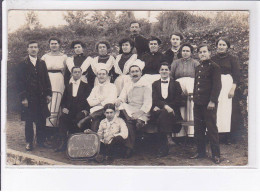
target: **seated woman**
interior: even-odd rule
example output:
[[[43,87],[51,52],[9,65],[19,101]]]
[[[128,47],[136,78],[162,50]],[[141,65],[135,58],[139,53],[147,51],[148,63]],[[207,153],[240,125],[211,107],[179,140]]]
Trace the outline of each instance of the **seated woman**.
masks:
[[[230,43],[228,39],[221,37],[216,42],[217,50],[217,54],[211,58],[220,66],[221,70],[221,76],[222,88],[220,93],[218,106],[217,117],[217,124],[219,133],[225,133],[226,137],[226,143],[231,145],[231,133],[235,142],[235,138],[234,134],[243,126],[242,120],[243,121],[240,108],[239,101],[237,86],[239,82],[240,71],[240,67],[239,62],[237,57],[232,55],[229,53]]]
[[[73,49],[75,54],[74,56],[70,57],[67,58],[66,63],[67,66],[65,74],[65,84],[68,84],[71,78],[71,71],[74,66],[79,67],[81,67],[83,73],[82,74],[82,81],[88,83],[92,89],[94,86],[94,81],[96,76],[95,75],[92,69],[91,64],[92,59],[90,56],[88,57],[84,55],[84,50],[86,46],[82,41],[76,40],[71,43],[71,49]]]
[[[100,41],[96,44],[95,48],[98,53],[98,56],[94,57],[92,61],[91,62],[91,66],[95,74],[96,75],[97,75],[98,65],[96,64],[103,64],[105,69],[109,72],[108,73],[109,79],[106,81],[113,83],[114,83],[115,78],[116,78],[114,66],[115,64],[115,59],[113,56],[108,54],[108,52],[111,46],[110,46],[109,42],[105,41]],[[96,77],[95,81],[95,85],[97,85],[98,81]]]
[[[110,103],[111,104],[106,104],[104,107],[104,113],[106,118],[101,121],[98,129],[97,133],[100,138],[101,143],[100,150],[100,154],[101,154],[97,159],[100,163],[103,159],[103,156],[105,156],[105,159],[111,159],[113,154],[114,149],[119,146],[121,147],[125,147],[125,140],[127,139],[128,135],[128,129],[124,120],[120,117],[116,116],[115,105]]]
[[[177,60],[174,60],[171,66],[171,77],[175,80],[179,82],[182,88],[183,92],[183,107],[181,107],[181,113],[184,120],[185,121],[192,121],[193,119],[193,101],[192,103],[191,98],[193,91],[194,83],[195,71],[195,67],[199,65],[198,61],[192,58],[193,48],[190,44],[186,43],[181,46],[180,50],[181,52],[182,58]],[[174,135],[177,137],[182,136],[189,135],[193,136],[194,132],[194,127],[192,126],[188,126],[188,130],[187,130],[183,127],[181,131],[178,133]]]
[[[116,80],[115,79],[115,84],[117,88],[118,93],[116,94],[119,96],[122,90],[125,83],[126,82],[130,80],[130,76],[128,75],[130,66],[137,60],[137,54],[133,54],[132,52],[134,48],[134,43],[131,39],[127,38],[123,38],[125,39],[120,40],[119,44],[120,50],[119,49],[119,54],[116,58],[115,65],[115,72],[117,75],[118,76]]]

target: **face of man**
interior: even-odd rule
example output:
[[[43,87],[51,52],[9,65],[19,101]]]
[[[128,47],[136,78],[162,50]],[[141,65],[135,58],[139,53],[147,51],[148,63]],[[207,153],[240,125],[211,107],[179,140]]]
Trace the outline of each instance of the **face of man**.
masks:
[[[199,50],[198,55],[200,60],[202,61],[210,59],[210,54],[212,53],[208,50],[207,46],[203,46],[205,47],[201,47]]]
[[[50,46],[51,51],[58,51],[60,46],[57,40],[51,40],[49,44]]]
[[[166,65],[162,65],[160,68],[159,72],[161,76],[162,79],[167,79],[169,76],[170,71],[168,66]]]
[[[186,46],[185,45],[182,49],[182,57],[186,59],[190,57],[191,55],[191,51],[190,47]]]
[[[99,83],[101,83],[101,84],[105,82],[107,80],[108,76],[108,74],[106,70],[102,69],[98,71],[97,76]]]
[[[139,23],[132,23],[130,27],[130,30],[131,34],[139,34],[141,30]]]
[[[111,121],[113,120],[115,115],[115,111],[112,109],[108,109],[105,111],[105,115],[108,120]]]
[[[72,76],[75,81],[79,80],[81,78],[82,74],[82,70],[79,68],[74,68],[72,72]]]
[[[75,54],[77,54],[78,55],[83,53],[83,46],[82,48],[81,44],[75,44],[74,46],[74,50]]]
[[[134,66],[130,68],[130,72],[129,73],[131,77],[133,82],[135,83],[136,82],[141,78],[142,74],[142,73],[139,67],[135,66]]]
[[[29,55],[33,57],[37,57],[38,51],[39,53],[38,43],[31,43],[30,45],[29,43],[27,50]]]
[[[179,36],[173,35],[172,34],[171,40],[170,40],[173,47],[179,47],[181,43],[181,38]]]
[[[98,52],[100,56],[104,56],[107,55],[107,48],[106,44],[99,44],[98,47]]]
[[[217,48],[217,52],[220,53],[226,53],[228,48],[228,46],[225,41],[221,40],[218,42]]]
[[[158,44],[157,40],[153,40],[149,41],[149,48],[151,53],[155,53],[158,52],[159,48],[159,44]]]
[[[129,42],[126,42],[122,44],[122,49],[123,53],[130,53],[131,49],[131,46]]]

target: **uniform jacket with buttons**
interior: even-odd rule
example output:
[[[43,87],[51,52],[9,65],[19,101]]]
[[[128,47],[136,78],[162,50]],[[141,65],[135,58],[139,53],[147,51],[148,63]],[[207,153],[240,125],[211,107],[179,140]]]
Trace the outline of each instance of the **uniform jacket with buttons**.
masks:
[[[221,73],[220,68],[216,63],[211,60],[200,61],[200,65],[195,68],[195,75],[194,90],[193,94],[194,98],[194,103],[200,105],[208,105],[209,101],[216,103],[218,102],[218,98],[221,90]]]
[[[28,109],[32,110],[36,110],[35,107],[30,107],[31,105],[34,106],[39,106],[41,114],[41,116],[45,117],[49,117],[50,113],[48,109],[46,96],[52,96],[52,92],[51,85],[47,69],[45,62],[40,59],[37,58],[36,65],[35,67],[30,60],[29,55],[25,60],[20,63],[17,67],[16,77],[18,94],[20,98],[21,102],[22,101],[27,98],[29,105]],[[21,116],[23,121],[24,120],[28,119],[29,114],[27,113],[31,112],[31,114],[29,115],[35,114],[31,111],[28,112],[28,110],[24,108],[26,107],[22,107],[22,111]],[[35,99],[35,96],[39,96],[39,99]],[[34,101],[38,101],[35,104]]]

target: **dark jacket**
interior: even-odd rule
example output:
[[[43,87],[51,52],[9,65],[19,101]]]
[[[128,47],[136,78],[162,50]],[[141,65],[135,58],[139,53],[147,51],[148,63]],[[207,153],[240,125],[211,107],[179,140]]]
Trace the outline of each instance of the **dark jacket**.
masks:
[[[46,65],[44,61],[37,59],[35,67],[31,62],[29,56],[18,65],[16,74],[17,82],[17,88],[20,101],[27,99],[28,101],[28,108],[23,107],[22,105],[21,120],[33,119],[29,117],[35,118],[40,116],[46,118],[51,114],[48,109],[46,97],[48,96],[52,96],[52,92],[51,85]]]
[[[182,58],[181,53],[182,52],[178,52],[176,57],[174,53],[171,49],[168,49],[164,54],[164,59],[167,63],[168,62],[169,65],[171,65],[174,59],[174,58],[178,59]]]
[[[155,106],[156,106],[160,108],[161,109],[163,109],[165,105],[167,105],[171,107],[174,111],[178,120],[181,120],[180,107],[181,102],[181,98],[182,90],[180,85],[179,82],[175,81],[172,79],[170,79],[168,90],[168,96],[165,100],[162,96],[161,89],[161,79],[156,81],[152,84],[152,100],[153,102],[152,111]]]
[[[148,40],[146,38],[141,35],[132,35],[130,36],[131,38],[134,42],[138,57],[139,60],[141,56],[147,52],[149,52]]]
[[[162,61],[163,63],[163,54],[160,52],[153,53],[149,52],[145,54],[141,57],[141,60],[145,62],[145,66],[142,72],[144,73],[142,74],[159,74],[160,64]]]
[[[211,60],[208,60],[200,62],[200,65],[195,68],[195,75],[194,90],[193,94],[194,98],[194,103],[200,105],[206,105],[211,101],[215,103],[218,103],[218,99],[221,89],[222,85],[221,84],[221,75],[220,68],[216,63]]]
[[[90,85],[81,81],[78,89],[77,96],[75,97],[72,96],[72,83],[66,85],[65,89],[61,103],[61,107],[63,108],[67,108],[70,112],[72,109],[77,113],[83,111],[81,110],[86,110],[89,112],[90,107],[87,101],[87,99],[91,91]],[[74,98],[76,99],[73,99]],[[73,107],[74,106],[76,107]]]

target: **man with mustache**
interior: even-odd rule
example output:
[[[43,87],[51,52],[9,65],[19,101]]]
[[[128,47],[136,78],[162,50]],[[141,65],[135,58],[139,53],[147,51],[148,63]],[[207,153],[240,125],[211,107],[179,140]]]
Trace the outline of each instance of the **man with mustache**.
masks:
[[[17,88],[20,99],[22,105],[21,120],[26,122],[25,123],[26,150],[30,152],[33,148],[33,140],[34,136],[33,123],[37,124],[36,125],[36,133],[37,143],[39,147],[45,147],[45,142],[46,138],[45,129],[46,119],[50,114],[48,107],[48,103],[51,101],[52,91],[51,85],[47,69],[45,62],[38,58],[37,55],[39,51],[38,42],[34,41],[30,41],[27,46],[28,56],[17,68],[17,76],[16,74],[17,82]]]
[[[143,127],[147,123],[149,115],[149,112],[152,106],[152,91],[150,86],[146,79],[142,79],[142,69],[144,68],[144,64],[145,63],[138,59],[129,67],[129,73],[132,80],[126,83],[121,93],[116,102],[116,106],[121,110],[121,115],[126,119],[126,123],[129,131],[129,135],[127,139],[127,145],[128,149],[126,153],[126,158],[130,157],[133,151],[135,140],[135,135],[136,131]]]
[[[149,51],[148,42],[148,40],[140,34],[141,28],[141,24],[139,22],[135,21],[134,21],[130,23],[130,33],[131,33],[130,37],[134,42],[134,43],[136,50],[138,58],[139,58],[145,53]]]

